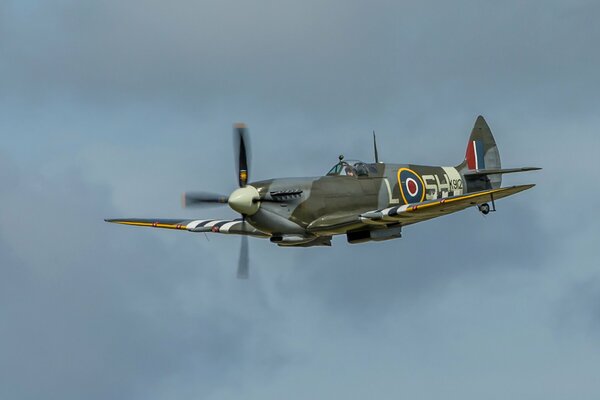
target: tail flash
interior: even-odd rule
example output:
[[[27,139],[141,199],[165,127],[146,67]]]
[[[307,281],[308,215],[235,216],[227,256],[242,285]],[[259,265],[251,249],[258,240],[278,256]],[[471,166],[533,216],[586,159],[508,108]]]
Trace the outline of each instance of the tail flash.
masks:
[[[473,140],[468,143],[466,152],[466,156],[467,164],[469,170],[474,170],[485,169],[485,162],[483,141]]]

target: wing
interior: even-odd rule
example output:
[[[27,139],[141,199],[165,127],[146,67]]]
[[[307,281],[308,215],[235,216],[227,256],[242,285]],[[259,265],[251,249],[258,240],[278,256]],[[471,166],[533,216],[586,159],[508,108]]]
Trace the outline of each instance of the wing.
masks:
[[[241,219],[231,220],[192,220],[170,219],[151,219],[130,218],[126,219],[106,219],[107,222],[126,225],[178,230],[185,230],[191,232],[207,232],[227,234],[249,235],[259,237],[267,237],[270,236],[258,230],[248,223]]]
[[[360,215],[362,221],[368,223],[381,223],[400,222],[403,224],[410,224],[444,215],[450,214],[467,208],[473,206],[497,200],[520,192],[531,188],[536,185],[529,184],[496,189],[492,189],[480,191],[463,195],[455,196],[413,204],[403,205],[365,213]]]
[[[500,199],[528,189],[536,185],[530,184],[475,192],[463,195],[392,207],[366,212],[361,214],[341,213],[324,216],[314,221],[308,226],[308,230],[315,233],[328,233],[335,234],[344,233],[349,230],[364,227],[368,225],[376,229],[399,223],[403,225],[408,225],[449,214],[477,205]]]

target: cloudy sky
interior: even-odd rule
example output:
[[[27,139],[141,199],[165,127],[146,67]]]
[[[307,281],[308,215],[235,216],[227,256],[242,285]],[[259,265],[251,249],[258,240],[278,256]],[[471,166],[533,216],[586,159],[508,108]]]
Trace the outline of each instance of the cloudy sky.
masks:
[[[314,398],[441,399],[597,399],[600,394],[600,290],[597,163],[600,146],[599,3],[594,1],[369,1],[154,1],[0,0],[0,399],[299,399]],[[378,131],[381,159],[388,161],[455,165],[462,160],[469,132],[478,113],[486,117],[497,139],[504,166],[542,166],[543,172],[505,177],[505,184],[538,183],[535,189],[498,203],[499,212],[485,218],[472,210],[411,227],[400,240],[351,247],[340,237],[330,249],[280,249],[264,241],[251,240],[251,280],[235,280],[239,238],[112,226],[101,221],[106,217],[231,217],[230,209],[181,210],[178,196],[185,190],[231,191],[235,186],[231,123],[244,120],[250,127],[253,154],[252,179],[325,173],[341,154],[371,161],[370,130]]]

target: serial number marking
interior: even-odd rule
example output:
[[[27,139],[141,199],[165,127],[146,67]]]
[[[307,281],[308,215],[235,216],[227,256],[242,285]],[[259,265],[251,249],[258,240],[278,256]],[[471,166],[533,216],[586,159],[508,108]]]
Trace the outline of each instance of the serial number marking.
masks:
[[[458,189],[462,190],[463,188],[463,183],[461,179],[454,179],[450,180],[450,185],[453,190],[457,190]]]

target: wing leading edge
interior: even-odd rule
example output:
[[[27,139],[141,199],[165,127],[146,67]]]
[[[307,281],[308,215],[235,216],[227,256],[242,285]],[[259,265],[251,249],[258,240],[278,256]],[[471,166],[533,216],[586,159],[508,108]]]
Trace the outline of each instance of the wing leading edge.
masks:
[[[231,234],[246,235],[258,237],[267,237],[270,236],[256,229],[241,219],[231,220],[189,220],[167,219],[154,219],[132,218],[124,219],[105,219],[106,222],[124,225],[168,229],[179,230],[183,230],[191,232],[208,232],[226,234]]]
[[[536,185],[529,184],[481,191],[458,196],[386,208],[367,212],[360,214],[335,214],[322,217],[310,224],[307,229],[310,232],[321,234],[328,232],[334,234],[344,233],[349,228],[355,229],[361,226],[369,225],[374,227],[380,225],[379,229],[390,224],[397,224],[408,225],[460,211],[469,207],[501,199],[531,188]],[[246,235],[265,238],[270,236],[240,219],[232,220],[188,220],[166,219],[147,219],[131,218],[129,219],[107,219],[106,222],[135,226],[180,230],[185,230],[191,232],[210,232],[214,233]]]
[[[413,204],[408,204],[360,214],[360,219],[367,223],[372,222],[390,223],[389,222],[415,223],[424,220],[456,212],[470,207],[497,200],[520,192],[531,188],[535,186],[534,184],[528,184],[495,189],[486,190],[463,195],[450,197]]]
[[[497,200],[531,188],[536,185],[530,184],[496,189],[492,189],[439,199],[369,211],[361,214],[343,213],[326,215],[312,222],[308,227],[309,232],[321,234],[336,234],[345,233],[349,230],[360,229],[369,226],[375,229],[384,229],[388,226],[399,224],[403,225],[409,225],[444,215],[450,214],[470,207]]]

